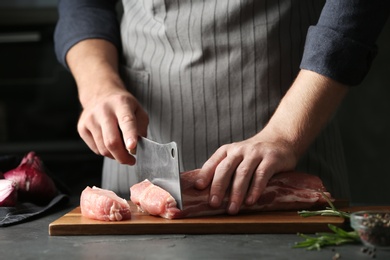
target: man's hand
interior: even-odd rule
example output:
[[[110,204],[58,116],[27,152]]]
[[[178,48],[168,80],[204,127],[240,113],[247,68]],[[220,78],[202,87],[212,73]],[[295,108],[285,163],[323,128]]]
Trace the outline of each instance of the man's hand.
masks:
[[[114,159],[123,164],[133,165],[135,162],[135,158],[128,153],[136,148],[138,135],[146,136],[148,121],[148,116],[133,96],[125,90],[119,89],[115,91],[111,91],[95,100],[89,102],[84,107],[78,123],[78,131],[80,135],[93,152]]]
[[[117,51],[114,45],[107,41],[99,39],[88,39],[78,43],[70,49],[67,55],[67,62],[77,84],[79,97],[83,110],[78,123],[78,131],[80,135],[93,152],[116,160],[120,163],[134,165],[135,159],[129,152],[136,148],[138,135],[146,136],[147,128],[149,121],[148,115],[143,109],[133,95],[127,91],[118,73],[118,56]]]
[[[212,207],[219,207],[225,195],[226,191],[231,188],[228,209],[228,214],[237,214],[242,204],[253,205],[259,198],[266,186],[270,178],[276,173],[293,169],[295,167],[297,160],[296,156],[292,153],[292,149],[282,142],[273,142],[262,133],[256,136],[241,142],[234,143],[222,146],[212,155],[202,168],[199,174],[202,178],[196,184],[198,189],[204,189],[211,182],[210,198],[209,202]]]

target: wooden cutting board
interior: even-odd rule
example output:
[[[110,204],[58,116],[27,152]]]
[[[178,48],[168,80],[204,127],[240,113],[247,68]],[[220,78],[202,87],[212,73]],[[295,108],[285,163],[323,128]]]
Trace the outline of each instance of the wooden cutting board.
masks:
[[[310,233],[329,231],[328,224],[339,226],[347,225],[343,218],[335,217],[318,216],[305,218],[298,215],[297,211],[277,212],[262,212],[250,214],[242,214],[234,216],[223,215],[203,217],[169,220],[159,217],[151,216],[137,211],[135,205],[130,202],[132,210],[132,219],[124,221],[109,222],[94,220],[86,218],[81,215],[80,207],[78,207],[56,220],[49,225],[49,234],[53,236],[68,235],[114,235],[137,234],[244,234],[264,234],[277,233],[281,234]],[[370,207],[337,207],[341,210],[353,212],[355,211],[371,209],[386,209],[390,210],[390,206],[372,206]]]

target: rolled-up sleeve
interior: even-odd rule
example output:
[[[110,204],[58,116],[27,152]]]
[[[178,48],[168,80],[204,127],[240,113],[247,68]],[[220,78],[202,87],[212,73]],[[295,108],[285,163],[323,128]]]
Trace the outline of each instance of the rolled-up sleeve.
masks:
[[[115,7],[116,7],[116,0],[59,0],[58,5],[58,10],[59,18],[55,29],[54,36],[55,50],[57,58],[61,64],[67,67],[66,60],[66,55],[69,49],[77,43],[83,40],[94,38],[104,39],[110,41],[119,49],[121,46],[119,25]]]
[[[377,53],[377,49],[376,42],[389,16],[390,10],[390,1],[385,0],[328,0],[325,4],[318,22],[316,25],[309,28],[306,40],[304,52],[300,67],[304,69],[310,70],[331,78],[344,84],[352,86],[360,84],[368,72]]]

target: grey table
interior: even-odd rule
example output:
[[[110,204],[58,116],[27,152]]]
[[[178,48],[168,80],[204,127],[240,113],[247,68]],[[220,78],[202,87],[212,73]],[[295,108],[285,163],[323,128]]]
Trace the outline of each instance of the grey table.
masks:
[[[320,251],[308,251],[304,249],[296,249],[292,248],[295,242],[303,240],[295,234],[262,234],[248,235],[244,234],[236,235],[227,234],[217,235],[119,235],[105,236],[49,236],[48,231],[48,224],[66,213],[76,206],[77,198],[72,200],[67,207],[36,219],[23,223],[7,227],[0,228],[0,259],[48,259],[52,260],[71,259],[107,259],[111,260],[118,259],[186,259],[335,259],[336,254],[340,254],[340,259],[372,259],[370,255],[361,251],[363,245],[347,245],[324,248]],[[375,259],[390,259],[390,250],[377,250]]]

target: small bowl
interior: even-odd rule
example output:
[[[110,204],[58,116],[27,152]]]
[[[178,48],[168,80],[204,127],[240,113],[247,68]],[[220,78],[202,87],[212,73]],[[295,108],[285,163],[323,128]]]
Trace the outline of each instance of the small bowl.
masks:
[[[385,248],[387,249],[390,248],[390,211],[359,211],[351,214],[350,220],[351,226],[359,235],[361,240],[365,245],[370,247]]]

